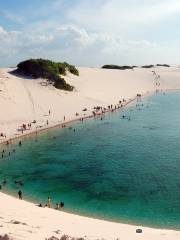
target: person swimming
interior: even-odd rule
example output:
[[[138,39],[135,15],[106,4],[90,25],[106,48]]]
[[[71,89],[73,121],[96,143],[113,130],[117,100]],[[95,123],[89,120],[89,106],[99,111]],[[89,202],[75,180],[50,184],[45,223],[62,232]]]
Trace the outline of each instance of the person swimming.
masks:
[[[59,210],[59,209],[64,207],[64,202],[59,202],[61,203],[56,203],[56,205],[55,209],[58,210]]]
[[[16,181],[15,179],[14,183],[16,184],[20,184],[18,185],[23,186],[25,184],[21,181]]]
[[[64,202],[60,202],[60,206],[61,208],[64,207]]]
[[[3,180],[2,184],[5,185],[7,184],[7,181],[5,180]]]

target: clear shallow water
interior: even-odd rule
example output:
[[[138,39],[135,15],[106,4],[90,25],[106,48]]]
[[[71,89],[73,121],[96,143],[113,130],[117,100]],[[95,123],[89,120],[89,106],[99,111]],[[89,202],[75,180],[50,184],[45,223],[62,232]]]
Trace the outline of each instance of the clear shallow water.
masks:
[[[140,109],[133,106],[121,112],[106,115],[102,122],[100,119],[86,121],[74,124],[75,131],[68,129],[55,129],[38,135],[37,143],[34,136],[23,141],[22,147],[14,146],[10,146],[8,151],[16,147],[16,152],[4,157],[0,162],[0,181],[6,178],[7,184],[3,189],[15,195],[20,188],[14,184],[14,180],[22,180],[25,184],[21,188],[25,198],[33,201],[45,203],[50,195],[54,205],[58,201],[64,201],[65,205],[64,210],[84,215],[127,223],[147,225],[150,226],[172,228],[180,229],[180,92],[161,94],[149,97],[142,102],[143,106]],[[123,114],[130,117],[131,121],[122,118]]]

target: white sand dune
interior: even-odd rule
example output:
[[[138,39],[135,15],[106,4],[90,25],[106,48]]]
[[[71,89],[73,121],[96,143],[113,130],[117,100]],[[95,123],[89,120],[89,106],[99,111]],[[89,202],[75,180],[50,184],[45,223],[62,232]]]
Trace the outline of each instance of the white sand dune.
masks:
[[[0,141],[23,135],[16,130],[24,123],[26,124],[34,120],[38,121],[33,126],[31,131],[35,130],[37,126],[46,126],[46,121],[49,120],[49,127],[62,123],[65,115],[67,121],[77,118],[74,113],[78,112],[82,116],[86,116],[92,113],[93,107],[99,105],[105,107],[111,104],[116,104],[124,98],[127,100],[135,97],[138,93],[143,94],[154,91],[157,88],[165,90],[168,89],[180,89],[180,69],[175,67],[167,68],[160,67],[153,69],[143,69],[127,70],[123,71],[92,68],[79,68],[80,73],[79,77],[70,74],[66,76],[66,80],[75,87],[75,92],[67,92],[56,89],[51,86],[46,86],[42,85],[43,79],[35,80],[14,76],[9,73],[12,69],[0,69],[0,132],[6,134],[6,139],[3,136]],[[180,239],[180,232],[175,231],[151,229],[143,227],[143,234],[137,234],[136,231],[137,226],[133,226],[87,218],[44,208],[39,208],[30,203],[13,198],[4,194],[0,194],[0,234],[7,233],[15,239],[44,239],[53,235],[59,237],[64,233],[71,236],[78,237],[83,237],[87,239],[107,239],[134,240],[138,239],[149,240],[171,240]],[[156,76],[151,72],[155,70],[160,77],[158,80],[154,80]],[[13,220],[19,221],[21,224],[13,224]],[[85,108],[89,109],[85,114],[82,110]],[[160,83],[160,86],[156,87],[156,82]],[[48,113],[49,109],[51,113],[49,117]],[[26,134],[30,131],[26,131],[22,134]]]
[[[106,107],[110,104],[115,104],[123,98],[127,99],[135,97],[137,93],[144,93],[155,90],[155,77],[152,73],[152,69],[142,69],[138,68],[133,71],[131,70],[122,71],[92,68],[79,68],[80,73],[79,77],[69,74],[65,79],[77,89],[71,93],[58,90],[51,86],[43,86],[39,83],[45,82],[42,79],[36,80],[16,77],[7,72],[13,69],[0,69],[0,132],[5,133],[8,138],[17,136],[17,130],[23,123],[27,123],[36,119],[37,123],[36,126],[41,126],[46,125],[47,118],[50,125],[54,125],[63,121],[65,115],[67,120],[75,119],[75,113],[77,112],[83,116],[82,109],[87,108],[88,110],[87,115],[91,113],[94,106],[99,105]],[[161,75],[161,84],[160,88],[164,89],[169,88],[180,88],[180,82],[179,80],[180,72],[178,68],[156,68],[156,72]],[[50,108],[51,112],[51,116],[47,116]]]
[[[26,124],[36,119],[37,123],[36,126],[45,126],[48,118],[50,125],[54,125],[62,122],[65,115],[67,120],[75,119],[75,113],[77,112],[83,116],[84,112],[81,111],[86,107],[88,110],[87,115],[91,113],[94,106],[99,105],[106,107],[110,104],[116,104],[123,98],[127,99],[135,97],[137,93],[145,93],[148,91],[154,91],[156,87],[155,84],[155,77],[152,73],[152,69],[149,70],[136,68],[135,71],[129,70],[124,71],[90,68],[79,68],[80,73],[79,77],[69,74],[65,79],[75,87],[75,91],[72,93],[58,90],[51,86],[44,86],[40,85],[45,81],[41,79],[36,80],[25,78],[16,77],[7,72],[13,69],[0,69],[0,109],[1,113],[0,118],[0,132],[5,133],[8,138],[17,136],[17,129],[24,123]],[[180,72],[178,68],[159,68],[155,71],[161,75],[160,82],[161,80],[161,89],[171,88],[180,89],[180,82],[179,80]],[[49,108],[51,111],[51,116],[48,116]]]

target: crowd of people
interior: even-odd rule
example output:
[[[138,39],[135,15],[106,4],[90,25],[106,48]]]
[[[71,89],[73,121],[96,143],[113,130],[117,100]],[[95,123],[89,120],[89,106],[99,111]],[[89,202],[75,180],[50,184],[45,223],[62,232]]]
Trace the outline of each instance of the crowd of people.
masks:
[[[52,206],[52,202],[50,197],[48,197],[47,202],[44,206],[42,203],[38,204],[38,207],[46,207],[51,208]],[[56,204],[55,206],[54,209],[58,210],[64,207],[64,202],[61,201],[57,203]]]
[[[119,109],[123,108],[124,105],[128,103],[127,102],[124,98],[122,100],[118,100],[120,101],[116,104],[111,104],[106,107],[100,106],[95,106],[92,111],[92,115],[93,117],[97,117],[100,116],[100,119],[103,120],[104,114],[108,112],[112,112]],[[34,120],[32,122],[25,124],[24,122],[20,128],[22,135],[25,131],[29,130],[31,130],[33,129],[32,124],[36,124],[37,122],[38,121]],[[85,114],[83,114],[87,116],[84,116],[79,118],[79,121],[83,122],[85,118],[87,118],[91,117],[91,115]],[[63,117],[63,122],[61,125],[62,129],[66,127],[66,116]],[[9,156],[16,151],[15,150],[14,148],[12,151],[6,151],[7,155]],[[12,144],[12,140],[10,139],[9,138],[6,142],[7,147],[8,146]],[[3,151],[1,153],[1,158],[4,158],[5,154],[5,150],[3,148]],[[0,135],[0,137],[5,137],[6,139],[6,134],[1,132]],[[47,118],[45,126],[46,125],[47,126],[49,125],[49,121]],[[21,139],[18,143],[19,146],[22,146],[22,142]],[[52,115],[51,114],[51,110],[48,111],[48,116]],[[77,111],[75,114],[75,116],[79,116],[80,115]],[[89,109],[85,108],[81,111],[86,111]],[[37,136],[37,130],[38,126],[36,126],[36,130],[35,132]],[[134,99],[130,100],[131,101]],[[75,128],[74,131],[75,133]]]
[[[38,204],[38,207],[45,207],[52,208],[52,202],[50,197],[48,197],[47,201],[48,202],[43,205],[42,203]],[[56,204],[55,206],[54,209],[58,210],[64,207],[64,202],[61,201],[57,203]],[[15,179],[14,184],[22,187],[23,185],[24,187],[24,184],[22,180],[16,180]],[[2,182],[2,184],[0,184],[0,190],[7,185],[7,181],[5,178]],[[18,190],[17,194],[19,199],[22,200],[23,198],[22,190],[20,190],[22,189]]]
[[[110,111],[113,112],[114,110],[122,108],[126,102],[125,98],[121,100],[119,100],[118,104],[114,104],[109,105],[106,107],[99,106],[95,106],[92,111],[92,116],[94,116],[94,117],[100,115],[105,114],[105,113]],[[20,131],[22,135],[28,131],[32,130],[36,130],[35,131],[37,135],[37,132],[38,128],[47,127],[49,127],[49,123],[50,123],[49,119],[46,119],[44,126],[37,126],[37,121],[35,120],[32,121],[27,123],[22,123],[22,124],[17,130],[19,133]],[[87,118],[91,117],[91,115],[84,113],[82,117],[79,118],[79,119],[82,123],[84,119]],[[63,117],[63,123],[61,124],[62,128],[66,127],[66,123],[65,125],[66,119],[67,119],[65,115]],[[6,133],[2,132],[0,132],[0,138],[5,138],[6,140],[7,136]],[[10,139],[6,141],[6,144],[9,145],[11,140],[12,139]],[[49,116],[52,114],[50,109],[49,111],[48,109],[48,115],[45,116]],[[87,110],[89,109],[85,108],[81,111],[84,112],[89,111]],[[80,116],[80,115],[77,111],[75,114],[76,117]],[[19,145],[21,145],[21,141],[20,140]],[[33,127],[34,123],[36,125]],[[84,116],[85,115],[87,116]],[[102,118],[101,119],[102,121]]]

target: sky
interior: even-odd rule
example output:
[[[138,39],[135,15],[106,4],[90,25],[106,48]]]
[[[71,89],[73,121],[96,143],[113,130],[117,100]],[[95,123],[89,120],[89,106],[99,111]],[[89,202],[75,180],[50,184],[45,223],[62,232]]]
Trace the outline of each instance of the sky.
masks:
[[[0,0],[0,67],[6,67],[15,66],[21,61],[31,58],[44,58],[59,61],[66,61],[77,66],[99,67],[105,64],[132,65],[155,64],[159,63],[180,64],[180,54],[179,47],[180,33],[179,29],[180,21],[180,0],[78,0]]]

